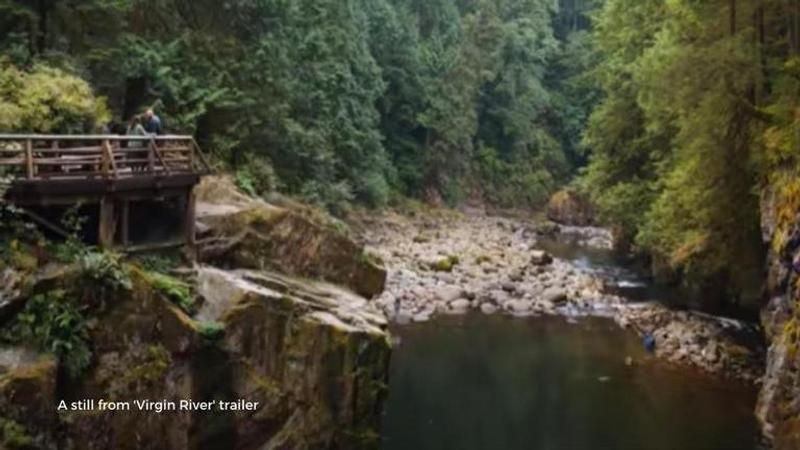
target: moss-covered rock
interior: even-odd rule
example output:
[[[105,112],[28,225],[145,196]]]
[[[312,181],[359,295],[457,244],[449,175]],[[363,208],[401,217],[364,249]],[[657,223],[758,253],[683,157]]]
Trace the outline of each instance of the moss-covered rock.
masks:
[[[75,380],[66,380],[61,387],[67,400],[98,399],[129,402],[145,399],[179,399],[192,397],[192,380],[190,367],[195,353],[201,345],[196,322],[170,300],[145,272],[131,267],[130,274],[133,289],[116,293],[113,299],[107,299],[107,308],[96,317],[91,336],[93,362],[89,372]],[[83,449],[189,448],[189,429],[192,419],[191,412],[177,411],[161,414],[133,409],[125,412],[99,411],[69,411],[60,413],[62,422],[69,425],[65,428],[64,444]],[[158,436],[158,444],[152,442],[153,436]]]
[[[390,348],[384,317],[364,310],[364,299],[331,285],[300,280],[275,274],[241,271],[233,273],[207,268],[198,273],[200,291],[207,299],[200,314],[209,319],[221,320],[226,330],[220,346],[229,357],[232,392],[265,406],[236,424],[236,436],[244,442],[265,442],[263,448],[375,448],[378,442],[360,439],[367,435],[377,435],[382,402],[385,394]]]
[[[92,364],[79,378],[58,377],[55,359],[32,352],[0,354],[0,426],[7,426],[8,442],[40,448],[121,449],[284,448],[375,448],[388,370],[390,347],[384,316],[371,311],[366,299],[338,286],[261,271],[228,271],[201,267],[192,278],[197,282],[191,289],[203,298],[193,318],[175,304],[167,290],[148,273],[128,266],[132,289],[102,292],[109,298],[96,299],[106,306],[91,315]],[[160,413],[139,410],[132,401],[145,399],[178,401],[182,399],[259,402],[256,410],[233,412],[172,411]],[[87,399],[128,402],[130,411],[75,410],[55,411],[61,399],[70,402]],[[76,280],[87,280],[74,270],[63,272],[64,279],[48,279],[32,291],[57,289],[80,296],[88,286],[78,286]]]
[[[434,261],[431,265],[430,269],[439,272],[452,272],[454,267],[458,265],[461,260],[458,256],[453,255],[449,255]]]
[[[551,198],[547,206],[547,217],[553,221],[564,225],[587,226],[593,224],[594,220],[594,209],[587,197],[572,189],[566,188],[555,193]]]
[[[386,270],[375,261],[364,256],[363,249],[333,225],[323,223],[299,211],[276,207],[259,200],[243,198],[226,179],[212,178],[203,182],[198,191],[198,220],[206,236],[199,247],[199,258],[204,262],[227,268],[244,268],[276,271],[299,276],[324,280],[345,286],[366,297],[372,297],[383,291],[386,279]],[[232,199],[229,203],[226,195],[230,195]]]
[[[0,349],[0,448],[42,449],[55,447],[57,424],[55,411],[57,370],[55,359],[49,356],[40,354],[33,350],[21,347],[6,347]]]

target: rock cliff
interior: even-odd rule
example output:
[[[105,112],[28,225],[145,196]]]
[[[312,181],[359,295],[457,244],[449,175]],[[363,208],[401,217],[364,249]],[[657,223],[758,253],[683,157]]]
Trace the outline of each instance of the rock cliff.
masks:
[[[43,268],[27,277],[26,285],[4,293],[0,303],[15,306],[0,316],[0,324],[8,329],[32,330],[34,349],[12,343],[0,344],[0,448],[101,450],[106,449],[345,449],[376,448],[391,347],[384,314],[373,310],[365,296],[378,293],[386,279],[384,270],[364,256],[362,249],[346,237],[304,215],[246,198],[222,180],[225,195],[207,205],[200,225],[215,247],[201,247],[201,257],[210,264],[184,268],[169,277],[126,262],[106,262],[90,269],[81,264]],[[218,410],[141,410],[136,401],[151,401],[152,408],[188,400],[232,405],[240,399],[258,406],[232,412]],[[63,359],[49,354],[70,354],[75,341],[55,334],[79,330],[90,351],[87,362],[79,374],[70,373]],[[55,303],[80,316],[64,329],[36,315],[47,314],[29,305]],[[100,400],[118,408],[102,410]],[[109,289],[108,276],[117,280]],[[91,408],[80,402],[95,400]],[[68,407],[59,411],[61,399]]]
[[[775,174],[762,196],[762,229],[764,241],[769,245],[767,281],[765,291],[769,299],[767,306],[762,310],[762,324],[770,344],[767,357],[767,365],[757,407],[757,415],[767,435],[773,438],[776,449],[800,449],[800,354],[797,349],[800,342],[800,277],[792,266],[800,254],[800,184],[792,173]]]

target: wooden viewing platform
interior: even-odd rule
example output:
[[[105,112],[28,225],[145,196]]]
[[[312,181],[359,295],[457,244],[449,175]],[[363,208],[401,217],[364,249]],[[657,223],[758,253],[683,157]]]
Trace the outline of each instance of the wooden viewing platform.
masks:
[[[6,196],[8,201],[24,209],[29,216],[52,232],[61,235],[68,233],[59,224],[65,208],[84,208],[83,213],[96,223],[96,234],[89,229],[84,239],[105,247],[157,246],[191,243],[194,235],[194,199],[192,191],[202,176],[212,172],[209,164],[193,137],[173,135],[157,136],[82,135],[0,134],[0,176],[11,176],[11,186]],[[182,216],[176,220],[176,212]]]

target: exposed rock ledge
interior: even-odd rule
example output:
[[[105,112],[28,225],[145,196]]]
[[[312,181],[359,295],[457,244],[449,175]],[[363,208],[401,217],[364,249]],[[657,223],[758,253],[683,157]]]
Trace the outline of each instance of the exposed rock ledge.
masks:
[[[241,271],[229,272],[203,266],[194,273],[197,294],[204,300],[196,317],[190,317],[164,297],[137,269],[132,269],[134,289],[105,300],[111,307],[97,319],[91,335],[94,362],[88,372],[76,380],[56,376],[54,359],[13,349],[0,349],[0,420],[13,420],[24,435],[32,437],[31,448],[132,449],[199,449],[222,445],[234,449],[333,448],[375,448],[391,348],[383,315],[370,313],[365,299],[336,286],[262,272]],[[76,411],[56,413],[56,406],[61,398],[130,401],[141,399],[245,400],[259,403],[256,411],[235,413],[174,411],[159,414],[134,410],[127,412]],[[60,288],[69,289],[77,283],[68,276],[59,281]]]
[[[383,292],[386,279],[386,272],[377,261],[373,261],[362,249],[335,227],[296,209],[283,208],[244,196],[235,187],[228,177],[208,177],[197,188],[197,209],[198,227],[203,238],[199,247],[199,259],[206,263],[225,268],[266,269],[304,277],[320,279],[348,287],[359,294],[368,298]]]

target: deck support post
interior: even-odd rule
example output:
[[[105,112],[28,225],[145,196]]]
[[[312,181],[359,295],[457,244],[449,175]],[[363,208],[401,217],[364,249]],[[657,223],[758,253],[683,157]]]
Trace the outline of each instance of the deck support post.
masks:
[[[194,246],[196,242],[195,229],[195,219],[196,201],[194,189],[190,187],[186,199],[186,207],[184,227],[186,235],[186,243],[190,246]]]
[[[26,176],[28,180],[32,180],[35,175],[35,166],[33,156],[33,145],[31,139],[25,140],[25,152],[26,172]]]
[[[130,240],[130,227],[129,220],[130,200],[125,199],[120,202],[120,244],[124,247],[128,247]]]
[[[107,195],[102,197],[100,204],[98,238],[98,243],[101,248],[106,249],[110,249],[114,247],[114,241],[116,226],[116,220],[114,210],[114,200],[112,196]]]

